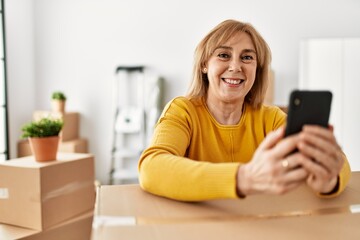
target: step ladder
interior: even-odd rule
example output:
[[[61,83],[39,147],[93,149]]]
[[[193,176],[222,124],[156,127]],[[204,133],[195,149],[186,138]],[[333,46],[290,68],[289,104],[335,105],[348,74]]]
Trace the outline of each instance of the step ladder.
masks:
[[[144,66],[118,66],[116,70],[115,99],[115,116],[113,128],[113,137],[111,157],[110,184],[136,182],[138,178],[137,167],[138,160],[146,144],[146,137],[145,100],[145,91]]]

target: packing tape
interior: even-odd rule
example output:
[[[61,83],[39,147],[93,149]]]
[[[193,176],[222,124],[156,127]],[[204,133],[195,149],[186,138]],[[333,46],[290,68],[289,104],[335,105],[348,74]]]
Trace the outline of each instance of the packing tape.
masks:
[[[358,205],[351,205],[350,207],[350,211],[353,213],[360,213],[360,204],[356,204]]]
[[[97,229],[102,227],[105,226],[133,226],[137,225],[136,221],[136,217],[128,216],[95,216],[93,222],[93,229]]]
[[[102,215],[94,216],[93,228],[98,228],[110,226],[123,226],[146,225],[173,224],[192,223],[214,222],[221,221],[244,221],[265,219],[269,219],[289,217],[312,216],[318,215],[339,214],[349,213],[350,214],[356,214],[360,213],[360,204],[356,204],[345,207],[336,207],[313,210],[306,210],[292,211],[279,213],[259,214],[220,216],[189,217],[186,218],[182,217],[157,217],[113,216],[108,216]]]
[[[8,199],[9,197],[9,193],[8,188],[0,188],[0,199]]]
[[[61,187],[47,193],[42,196],[42,202],[45,202],[51,199],[62,195],[66,195],[77,191],[91,187],[95,189],[94,182],[92,181],[86,181],[82,182],[73,182],[65,185]]]

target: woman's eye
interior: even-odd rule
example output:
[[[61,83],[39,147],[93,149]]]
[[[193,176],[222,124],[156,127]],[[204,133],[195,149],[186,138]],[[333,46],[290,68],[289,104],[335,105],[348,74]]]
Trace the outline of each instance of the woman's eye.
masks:
[[[218,57],[223,59],[227,59],[230,58],[230,55],[225,53],[222,53],[218,54]]]
[[[254,60],[254,57],[250,55],[246,55],[241,57],[242,61],[246,62],[250,62]]]

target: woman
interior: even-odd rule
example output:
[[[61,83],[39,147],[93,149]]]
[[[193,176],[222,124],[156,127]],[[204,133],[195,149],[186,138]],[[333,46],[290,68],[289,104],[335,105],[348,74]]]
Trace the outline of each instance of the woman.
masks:
[[[195,52],[195,61],[191,85],[187,97],[177,97],[167,104],[156,126],[151,144],[143,153],[139,162],[140,184],[143,189],[154,194],[183,201],[197,201],[222,198],[232,198],[243,197],[254,194],[282,194],[294,189],[305,182],[311,188],[321,196],[335,196],[344,190],[351,174],[348,162],[338,145],[331,129],[327,129],[316,126],[306,126],[301,133],[284,138],[284,126],[287,116],[277,107],[262,105],[267,85],[271,54],[267,44],[257,31],[249,24],[227,19],[214,28],[199,44]]]

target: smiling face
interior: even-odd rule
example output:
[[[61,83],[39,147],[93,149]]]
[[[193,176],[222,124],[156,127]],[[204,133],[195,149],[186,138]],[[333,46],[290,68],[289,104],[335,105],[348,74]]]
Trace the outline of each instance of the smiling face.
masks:
[[[216,48],[210,57],[206,65],[206,72],[209,82],[209,86],[207,94],[207,100],[211,102],[236,103],[242,104],[245,100],[245,97],[253,86],[256,77],[257,59],[254,45],[249,35],[244,32],[239,32],[222,45]]]

